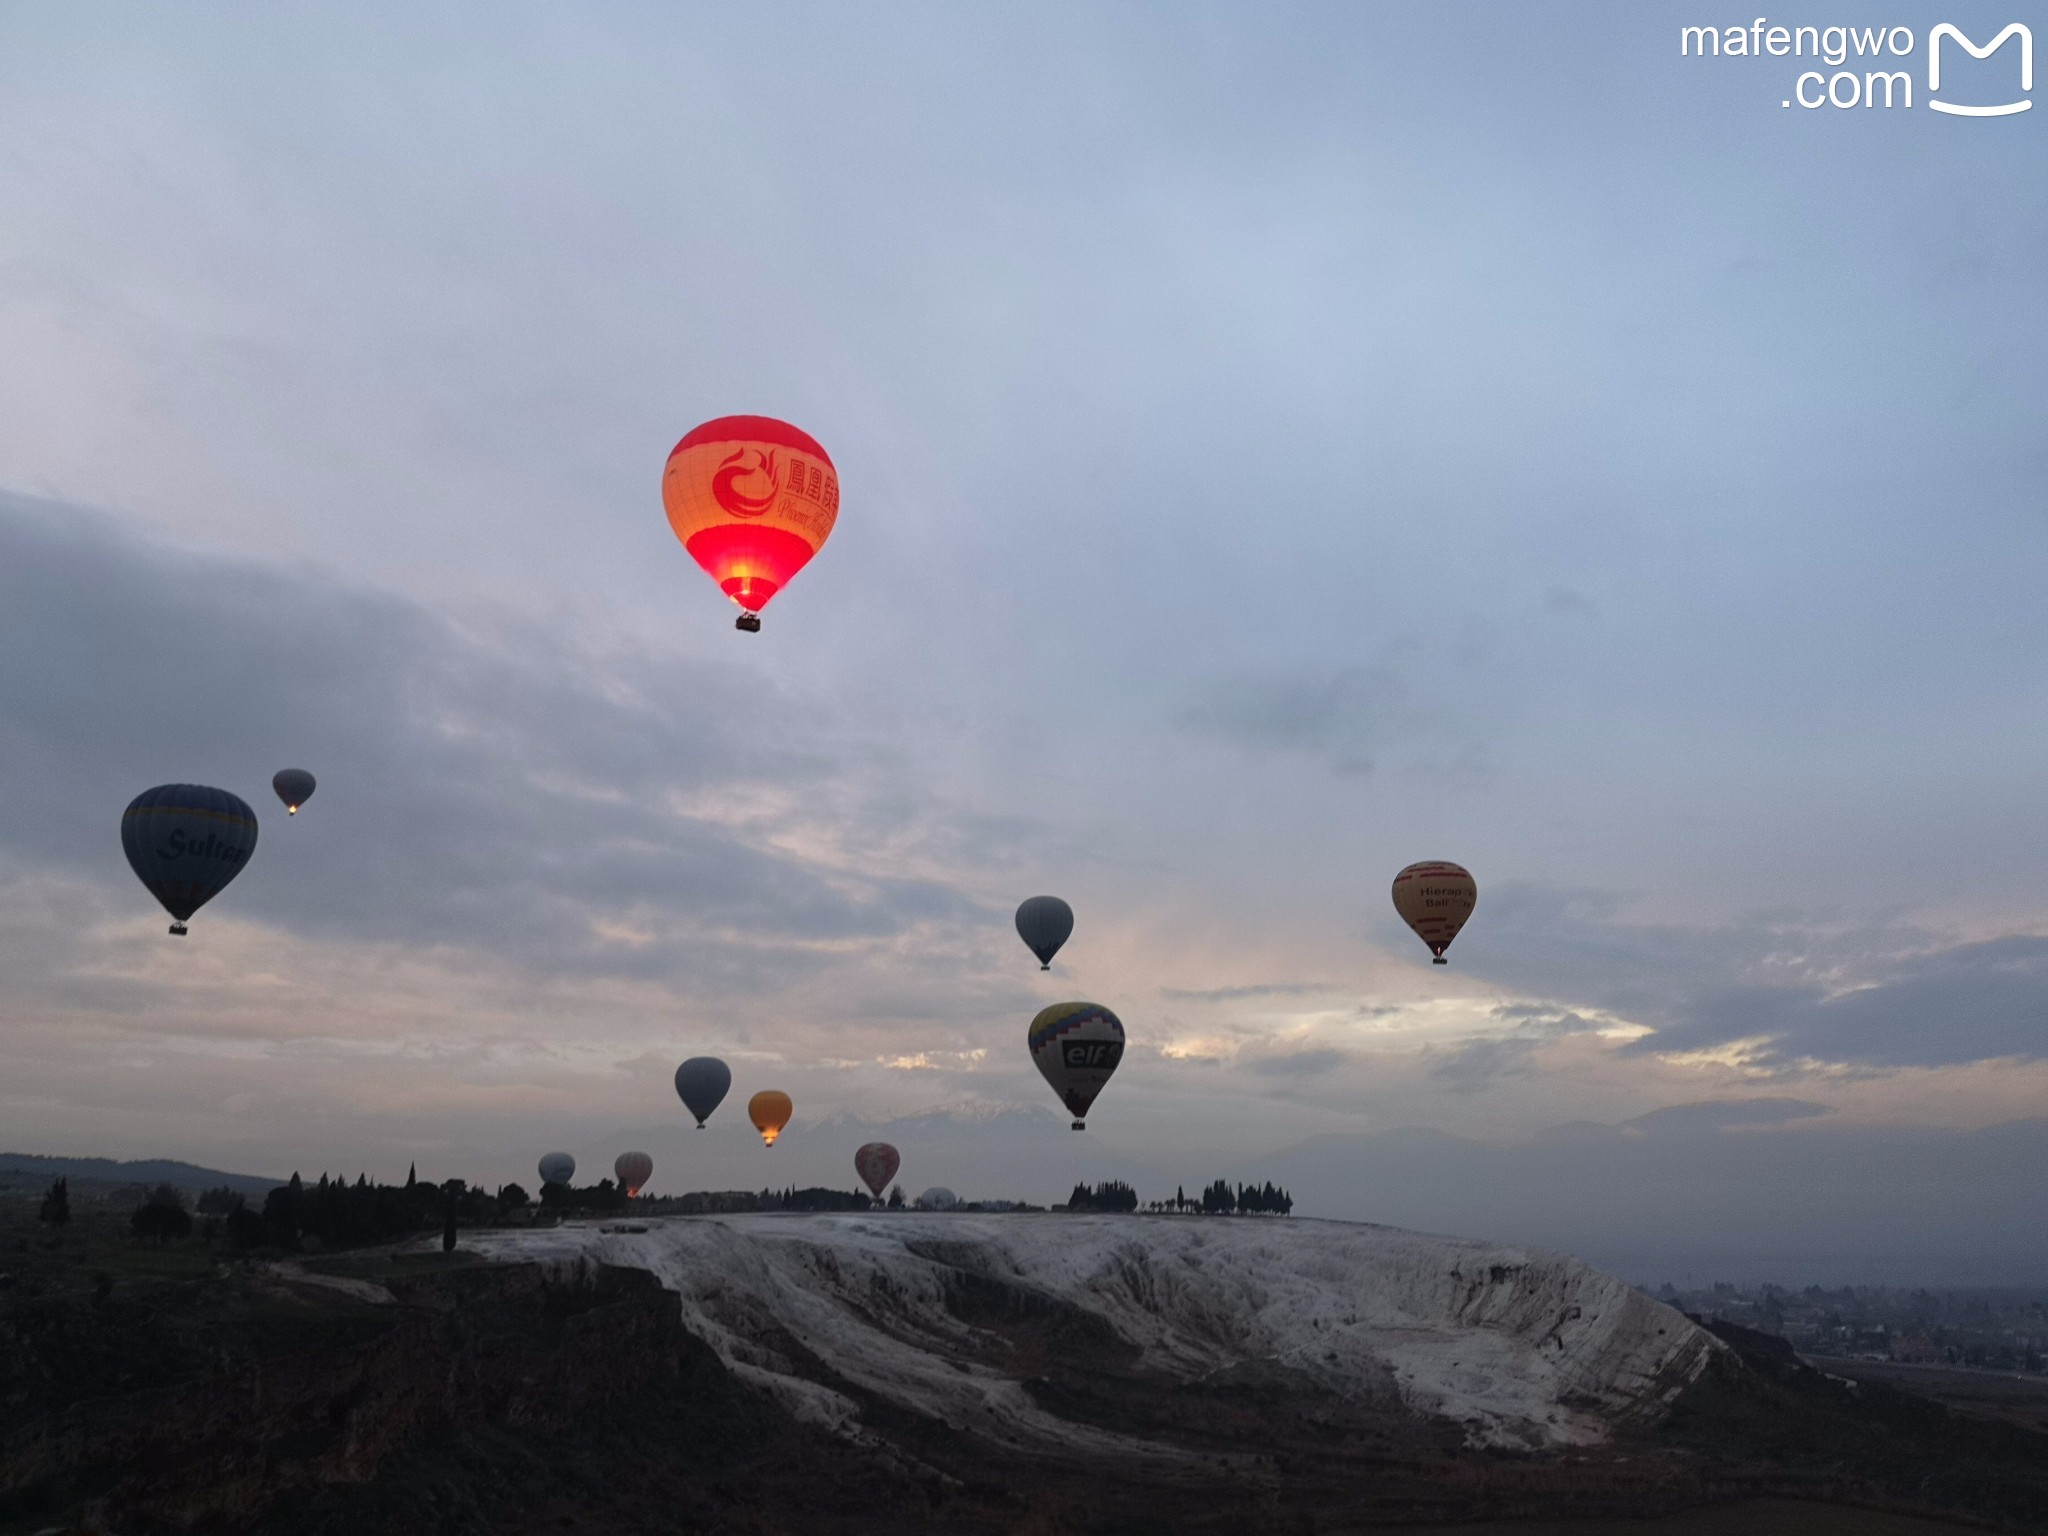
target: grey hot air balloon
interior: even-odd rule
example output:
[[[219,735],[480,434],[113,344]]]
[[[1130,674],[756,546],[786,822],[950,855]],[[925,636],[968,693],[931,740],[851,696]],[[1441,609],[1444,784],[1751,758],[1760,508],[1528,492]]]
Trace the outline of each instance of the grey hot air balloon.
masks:
[[[289,815],[296,815],[298,809],[310,799],[316,788],[316,781],[313,774],[303,769],[289,768],[275,774],[273,778],[273,789],[287,809]]]
[[[185,935],[187,919],[228,884],[246,864],[256,844],[259,829],[253,811],[238,797],[220,789],[186,784],[166,784],[147,790],[132,801],[123,815],[121,831],[124,852],[136,875],[172,916],[171,935]]]
[[[630,1197],[636,1196],[651,1177],[654,1165],[650,1155],[640,1151],[631,1151],[620,1154],[615,1161],[615,1174],[619,1187]]]
[[[572,1155],[558,1151],[546,1154],[539,1160],[538,1171],[543,1184],[553,1184],[568,1185],[575,1173],[576,1163]]]
[[[1020,937],[1041,962],[1041,970],[1049,970],[1051,961],[1072,933],[1074,917],[1071,907],[1063,899],[1053,896],[1034,896],[1024,901],[1016,911],[1015,924]]]
[[[682,1062],[675,1073],[675,1088],[684,1105],[696,1119],[698,1128],[704,1128],[705,1122],[726,1096],[731,1084],[730,1068],[719,1058],[695,1057]]]

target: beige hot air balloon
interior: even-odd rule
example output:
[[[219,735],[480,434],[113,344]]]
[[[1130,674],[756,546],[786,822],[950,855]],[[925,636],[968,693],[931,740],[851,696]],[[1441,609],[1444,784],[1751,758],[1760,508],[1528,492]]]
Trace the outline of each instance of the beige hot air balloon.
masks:
[[[1448,964],[1443,955],[1476,906],[1476,881],[1462,866],[1446,861],[1424,861],[1405,867],[1394,879],[1392,891],[1395,910],[1431,950],[1434,964]]]
[[[779,1091],[767,1090],[755,1094],[749,1101],[748,1112],[750,1119],[762,1136],[765,1146],[772,1146],[793,1115],[793,1105],[789,1096]]]

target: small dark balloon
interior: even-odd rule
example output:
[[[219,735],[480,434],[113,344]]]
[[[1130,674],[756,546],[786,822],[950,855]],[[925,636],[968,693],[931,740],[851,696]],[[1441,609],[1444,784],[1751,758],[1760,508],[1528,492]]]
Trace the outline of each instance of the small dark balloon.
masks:
[[[279,771],[273,778],[273,789],[287,809],[288,814],[295,815],[298,809],[308,801],[317,787],[314,775],[304,769],[289,768]]]
[[[1056,896],[1035,896],[1024,901],[1016,911],[1015,924],[1020,937],[1041,962],[1042,969],[1049,969],[1050,962],[1070,936],[1074,925],[1074,915],[1068,903]]]
[[[695,1056],[683,1062],[675,1073],[675,1088],[680,1098],[701,1129],[729,1091],[731,1083],[731,1070],[721,1059]]]

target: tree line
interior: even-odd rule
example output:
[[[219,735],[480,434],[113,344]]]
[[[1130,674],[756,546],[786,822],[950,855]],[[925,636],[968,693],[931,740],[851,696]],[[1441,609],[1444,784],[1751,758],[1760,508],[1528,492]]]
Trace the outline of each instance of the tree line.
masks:
[[[1290,1214],[1294,1203],[1290,1193],[1268,1181],[1261,1185],[1232,1184],[1220,1178],[1191,1199],[1180,1187],[1172,1198],[1147,1202],[1146,1210],[1194,1214]],[[1078,1211],[1136,1211],[1140,1203],[1134,1188],[1122,1180],[1109,1180],[1094,1186],[1078,1182],[1067,1202],[1068,1209]]]
[[[1288,1192],[1268,1181],[1261,1185],[1238,1184],[1234,1189],[1227,1180],[1218,1179],[1193,1198],[1187,1197],[1184,1188],[1177,1188],[1174,1198],[1153,1203],[1150,1209],[1203,1214],[1291,1214],[1293,1199]]]
[[[1067,1201],[1068,1210],[1079,1211],[1129,1212],[1136,1210],[1139,1202],[1135,1189],[1126,1182],[1119,1180],[1109,1180],[1092,1187],[1085,1183],[1077,1183]]]
[[[444,1249],[453,1249],[459,1226],[489,1226],[524,1221],[534,1201],[518,1183],[506,1184],[493,1191],[454,1178],[437,1184],[418,1179],[415,1166],[404,1185],[375,1184],[360,1174],[355,1182],[323,1174],[309,1185],[299,1174],[268,1192],[259,1208],[229,1188],[202,1192],[195,1205],[211,1239],[217,1229],[229,1249],[295,1252],[309,1245],[330,1249],[393,1242],[441,1227]],[[865,1192],[815,1187],[711,1193],[633,1200],[609,1178],[590,1186],[543,1185],[538,1205],[546,1215],[771,1211],[865,1211],[881,1205]],[[1220,1178],[1191,1199],[1180,1187],[1171,1199],[1148,1202],[1150,1211],[1216,1215],[1292,1213],[1292,1196],[1272,1183],[1234,1186]],[[150,1191],[130,1219],[134,1236],[161,1243],[191,1236],[194,1224],[183,1191],[163,1183]],[[1134,1212],[1141,1202],[1131,1184],[1113,1178],[1094,1185],[1077,1182],[1065,1204],[1072,1211]],[[56,1179],[37,1212],[41,1221],[60,1229],[71,1219],[67,1179]],[[890,1191],[888,1209],[904,1207],[901,1186]]]

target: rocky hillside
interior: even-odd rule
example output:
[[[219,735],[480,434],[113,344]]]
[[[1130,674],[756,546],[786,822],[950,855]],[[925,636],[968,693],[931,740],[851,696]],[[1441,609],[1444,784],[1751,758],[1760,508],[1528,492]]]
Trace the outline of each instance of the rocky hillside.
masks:
[[[1686,1536],[1934,1536],[1910,1511],[1962,1511],[2022,1530],[2048,1530],[2048,1460],[2041,1435],[1809,1369],[1781,1341],[1723,1330],[1720,1339],[1572,1260],[1368,1227],[1258,1220],[883,1215],[708,1218],[464,1234],[458,1251],[370,1249],[277,1261],[227,1257],[202,1242],[143,1247],[113,1233],[0,1232],[0,1536],[378,1536],[382,1533],[817,1536],[1298,1533],[1462,1521],[1552,1520],[1551,1530],[1624,1532],[1603,1520],[1683,1511]]]
[[[1546,1449],[1603,1443],[1619,1424],[1654,1420],[1719,1347],[1709,1334],[1622,1283],[1569,1258],[1350,1223],[1095,1216],[878,1213],[869,1215],[745,1216],[651,1222],[629,1231],[582,1226],[484,1236],[483,1252],[571,1269],[583,1263],[646,1269],[681,1298],[685,1322],[733,1371],[808,1421],[850,1434],[875,1433],[860,1407],[867,1397],[1015,1450],[1149,1458],[1186,1454],[1186,1436],[1133,1434],[1081,1409],[1104,1391],[1159,1400],[1250,1381],[1378,1423],[1383,1433],[1478,1447]],[[1047,1391],[1068,1376],[1079,1400]]]

